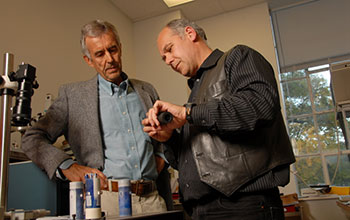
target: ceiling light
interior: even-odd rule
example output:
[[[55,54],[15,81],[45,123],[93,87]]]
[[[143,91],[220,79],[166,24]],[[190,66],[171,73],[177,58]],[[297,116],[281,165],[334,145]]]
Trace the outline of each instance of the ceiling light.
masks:
[[[172,7],[180,5],[186,3],[194,1],[195,0],[163,0],[165,3],[169,8]]]

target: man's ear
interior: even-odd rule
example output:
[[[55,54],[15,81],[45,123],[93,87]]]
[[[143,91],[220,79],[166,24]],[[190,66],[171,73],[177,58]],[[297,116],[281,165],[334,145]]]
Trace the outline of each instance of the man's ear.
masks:
[[[188,26],[186,26],[184,31],[186,36],[192,41],[194,42],[197,38],[198,36],[196,32],[192,27]]]
[[[85,61],[90,67],[94,67],[90,58],[85,55],[84,54],[83,58]]]

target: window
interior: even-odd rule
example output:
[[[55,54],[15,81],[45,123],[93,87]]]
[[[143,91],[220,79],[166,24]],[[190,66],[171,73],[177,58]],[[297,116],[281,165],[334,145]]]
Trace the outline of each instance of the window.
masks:
[[[293,146],[294,152],[296,156],[295,173],[297,177],[298,189],[307,188],[306,185],[324,184],[342,186],[350,186],[350,151],[345,143],[345,138],[337,120],[337,113],[335,105],[332,98],[332,94],[330,86],[330,64],[317,66],[280,74],[280,79],[287,120],[287,127]]]

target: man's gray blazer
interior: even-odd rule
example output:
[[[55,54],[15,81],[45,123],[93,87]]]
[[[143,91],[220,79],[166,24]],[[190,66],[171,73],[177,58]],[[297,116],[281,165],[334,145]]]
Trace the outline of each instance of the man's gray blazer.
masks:
[[[97,75],[95,77],[87,81],[68,84],[61,86],[58,97],[50,107],[44,117],[27,130],[22,139],[22,148],[25,153],[37,166],[46,171],[50,179],[53,178],[58,167],[63,161],[69,158],[67,154],[52,145],[61,135],[64,135],[70,146],[78,163],[78,164],[103,170],[104,166],[104,154],[99,113],[97,79]],[[145,111],[152,107],[154,102],[159,98],[157,92],[151,84],[139,80],[129,79],[130,84],[134,89],[138,95]],[[170,187],[169,174],[165,168],[159,176],[157,182],[157,187],[160,195],[165,199],[168,209],[172,209],[172,205]],[[155,152],[162,152],[163,146],[159,143],[152,139]]]
[[[22,148],[25,153],[37,166],[46,171],[47,175],[52,179],[58,166],[69,157],[62,150],[58,149],[52,145],[61,135],[64,135],[70,146],[79,164],[95,168],[102,170],[104,166],[104,158],[99,115],[97,77],[87,81],[69,84],[61,86],[58,97],[41,120],[28,130],[22,138]],[[130,79],[130,83],[139,96],[146,113],[153,104],[159,97],[157,93],[151,84],[137,80]],[[156,152],[162,149],[155,149]]]
[[[79,164],[95,168],[102,170],[104,165],[103,147],[101,133],[99,114],[98,98],[97,77],[87,81],[64,85],[60,88],[58,97],[41,120],[28,130],[22,138],[22,149],[31,160],[38,166],[46,171],[47,175],[52,179],[58,166],[69,157],[62,150],[58,149],[52,145],[61,135],[64,135],[70,146]],[[157,93],[151,84],[137,80],[130,79],[130,83],[139,96],[146,113],[151,106],[159,98]],[[161,149],[155,149],[157,152]]]
[[[64,135],[70,146],[76,158],[78,164],[103,170],[104,166],[104,154],[99,116],[97,75],[92,79],[87,81],[68,84],[61,86],[58,97],[50,107],[44,117],[27,130],[22,139],[22,148],[25,153],[37,166],[46,171],[51,180],[54,176],[56,170],[61,163],[70,157],[66,153],[52,145],[61,135]],[[151,84],[142,81],[130,79],[130,83],[138,95],[146,113],[152,106],[154,102],[159,98],[157,92]],[[156,151],[162,151],[162,146],[153,140]]]

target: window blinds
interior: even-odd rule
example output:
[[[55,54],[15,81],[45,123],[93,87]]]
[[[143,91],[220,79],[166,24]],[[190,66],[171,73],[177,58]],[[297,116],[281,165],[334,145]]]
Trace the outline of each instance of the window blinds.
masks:
[[[350,59],[350,0],[313,0],[306,1],[302,4],[292,6],[285,8],[277,9],[271,12],[272,21],[279,63],[280,68],[280,72],[287,72],[305,68],[330,62],[334,62],[346,59]]]

